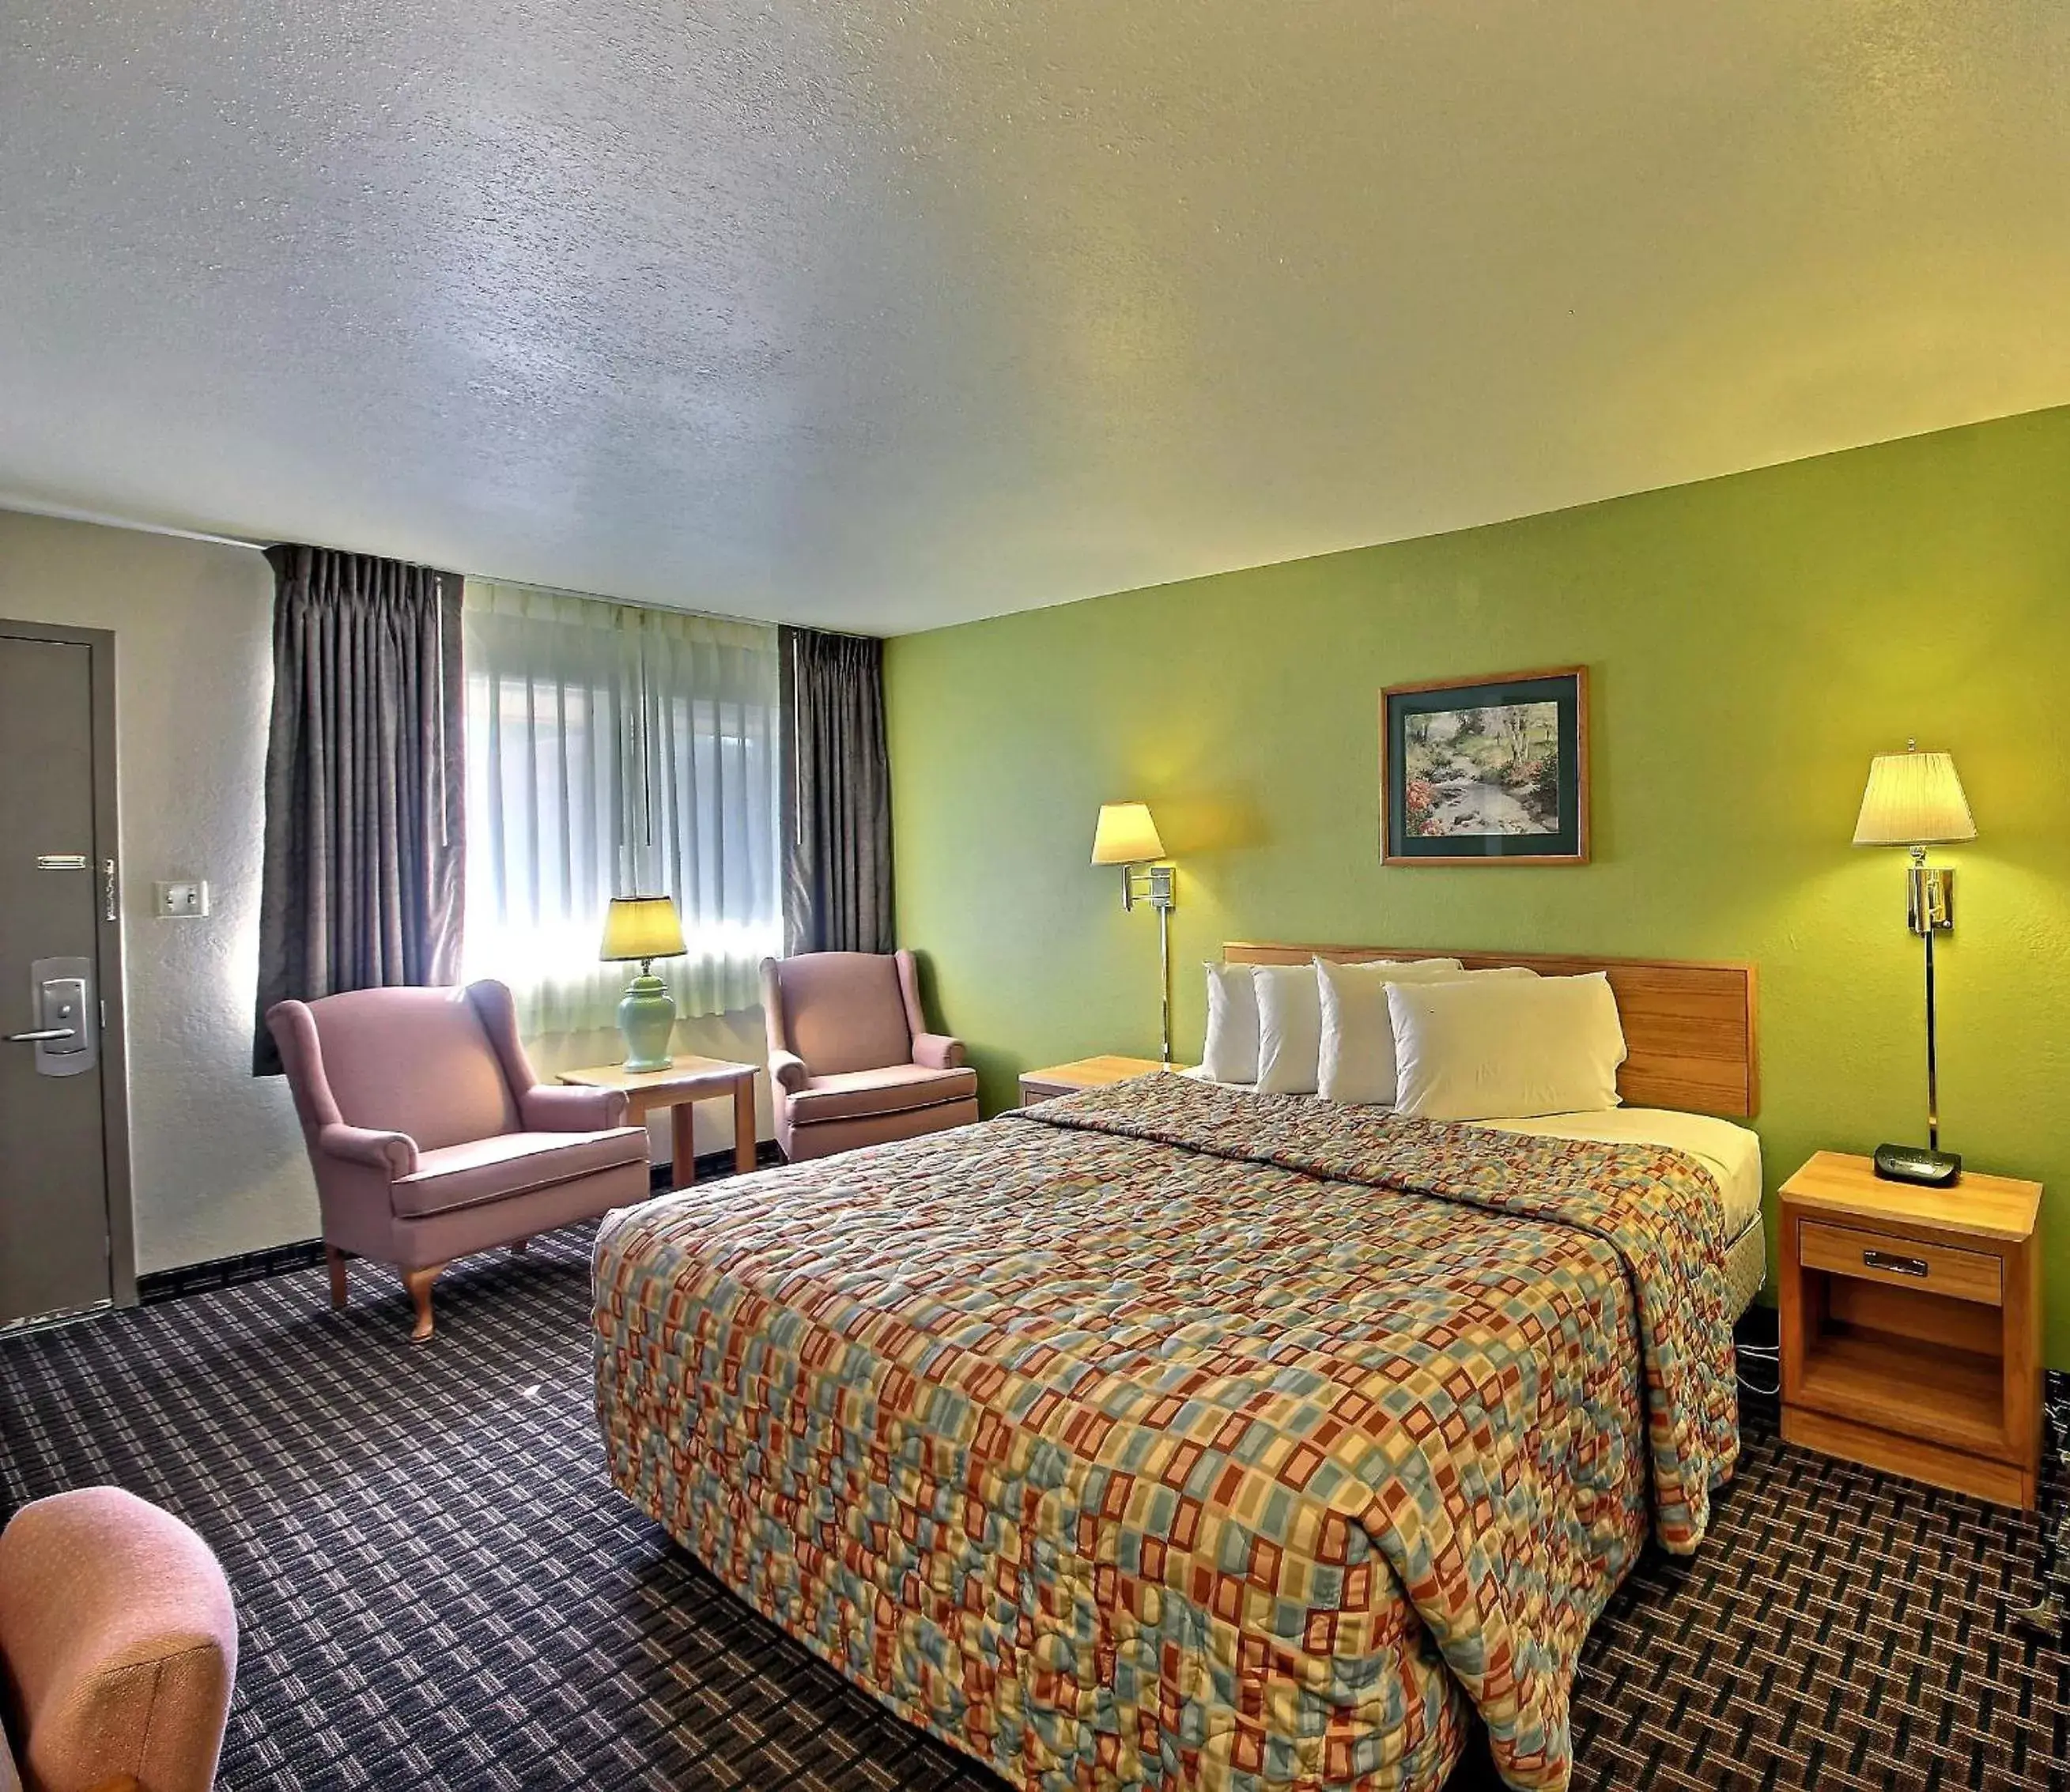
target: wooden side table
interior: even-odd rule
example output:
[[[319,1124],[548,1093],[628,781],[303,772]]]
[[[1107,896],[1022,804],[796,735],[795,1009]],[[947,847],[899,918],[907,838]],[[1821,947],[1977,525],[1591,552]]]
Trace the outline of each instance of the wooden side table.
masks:
[[[1020,1079],[1021,1106],[1029,1106],[1044,1100],[1110,1085],[1166,1067],[1157,1060],[1111,1055],[1092,1057],[1022,1073]]]
[[[628,1096],[628,1122],[640,1124],[656,1108],[671,1109],[672,1173],[677,1186],[689,1186],[694,1179],[693,1104],[731,1096],[734,1114],[736,1171],[752,1173],[757,1164],[755,1088],[758,1067],[751,1064],[680,1054],[666,1070],[630,1073],[619,1065],[591,1067],[558,1073],[562,1084],[620,1089]]]
[[[1782,1187],[1779,1205],[1782,1431],[1785,1440],[2007,1505],[2035,1505],[2041,1436],[2040,1290],[2035,1231],[2043,1189],[2037,1183],[1966,1172],[1952,1189],[1931,1190],[1877,1179],[1868,1158],[1820,1151]]]

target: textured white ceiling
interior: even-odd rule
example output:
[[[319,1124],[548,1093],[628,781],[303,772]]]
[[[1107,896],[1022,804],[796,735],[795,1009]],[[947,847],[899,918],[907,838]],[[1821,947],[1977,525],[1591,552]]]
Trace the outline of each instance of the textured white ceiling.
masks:
[[[2070,9],[2060,0],[0,0],[0,499],[254,537],[312,540],[627,597],[889,632],[1528,512],[2070,399]]]

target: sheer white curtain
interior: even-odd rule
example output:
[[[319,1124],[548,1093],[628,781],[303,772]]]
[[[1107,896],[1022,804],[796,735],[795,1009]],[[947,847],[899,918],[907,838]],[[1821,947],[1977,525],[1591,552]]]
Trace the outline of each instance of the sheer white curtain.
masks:
[[[603,602],[577,595],[470,578],[464,598],[468,808],[465,972],[508,982],[528,1032],[572,1033],[611,1027],[630,968],[597,961],[606,904],[613,894],[667,894],[677,900],[689,953],[659,967],[684,1014],[709,1015],[754,1006],[760,957],[781,950],[779,662],[775,627]]]

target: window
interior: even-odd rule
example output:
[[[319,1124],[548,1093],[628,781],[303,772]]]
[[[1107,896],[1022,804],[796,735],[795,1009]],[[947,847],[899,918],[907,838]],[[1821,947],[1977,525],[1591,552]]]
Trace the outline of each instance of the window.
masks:
[[[681,1013],[706,1015],[755,1006],[759,959],[781,949],[779,663],[775,627],[623,605],[528,587],[468,580],[463,616],[467,694],[468,810],[466,974],[499,978],[512,987],[528,1033],[575,1032],[612,1027],[627,970],[597,961],[606,904],[612,894],[666,894],[676,899],[689,951],[662,968]]]

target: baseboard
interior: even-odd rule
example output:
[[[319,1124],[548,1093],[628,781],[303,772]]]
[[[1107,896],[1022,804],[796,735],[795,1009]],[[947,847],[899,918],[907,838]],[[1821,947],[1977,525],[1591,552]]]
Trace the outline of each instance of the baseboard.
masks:
[[[1756,1345],[1772,1350],[1779,1345],[1779,1313],[1773,1306],[1765,1306],[1757,1301],[1746,1310],[1734,1326],[1736,1344]]]
[[[138,1275],[137,1284],[138,1304],[147,1305],[199,1292],[321,1266],[324,1260],[324,1243],[318,1238]]]
[[[715,1151],[699,1153],[694,1160],[695,1181],[700,1183],[736,1174],[733,1148],[728,1146]],[[773,1139],[757,1141],[757,1169],[772,1167],[785,1162],[779,1149]],[[665,1161],[654,1164],[650,1170],[650,1185],[657,1193],[676,1187],[673,1165]]]
[[[189,1295],[318,1267],[324,1262],[324,1243],[320,1237],[140,1275],[137,1279],[138,1304],[147,1305]],[[695,1161],[695,1179],[701,1183],[736,1174],[731,1147],[698,1155]],[[664,1162],[652,1166],[650,1185],[658,1192],[675,1186],[671,1165]],[[774,1141],[758,1144],[758,1168],[771,1167],[784,1161]]]

